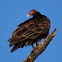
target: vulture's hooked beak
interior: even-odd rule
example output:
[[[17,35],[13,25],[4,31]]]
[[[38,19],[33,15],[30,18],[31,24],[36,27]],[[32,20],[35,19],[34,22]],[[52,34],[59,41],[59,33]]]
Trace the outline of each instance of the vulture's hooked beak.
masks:
[[[26,16],[29,17],[29,14]]]
[[[27,17],[29,17],[31,14],[32,13],[28,13]]]

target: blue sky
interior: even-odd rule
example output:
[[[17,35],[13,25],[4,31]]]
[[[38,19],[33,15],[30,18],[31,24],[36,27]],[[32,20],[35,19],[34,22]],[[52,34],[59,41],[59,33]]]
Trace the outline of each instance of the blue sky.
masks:
[[[28,14],[30,10],[35,9],[41,13],[41,14],[45,15],[51,20],[51,24],[50,33],[57,27],[56,35],[50,43],[44,52],[38,56],[38,58],[33,62],[62,62],[62,40],[61,42],[62,38],[61,40],[62,36],[62,0],[0,0],[0,62],[22,62],[25,58],[26,60],[26,58],[30,53],[32,49],[32,47],[30,46],[22,48],[24,49],[20,48],[12,53],[9,51],[13,48],[11,47],[10,49],[9,44],[9,42],[7,40],[11,37],[13,32],[17,27],[17,25],[32,17],[31,15],[28,19],[27,17],[27,13]],[[40,44],[42,42],[41,40]]]

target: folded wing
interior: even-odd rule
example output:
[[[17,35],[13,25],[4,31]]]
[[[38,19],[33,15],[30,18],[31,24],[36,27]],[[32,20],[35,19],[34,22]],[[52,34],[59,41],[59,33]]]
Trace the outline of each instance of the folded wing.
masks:
[[[37,41],[39,40],[39,41],[43,38],[44,38],[48,35],[50,26],[50,20],[46,17],[42,18],[44,19],[40,18],[36,18],[34,22],[34,19],[32,18],[19,25],[17,29],[13,32],[12,37],[12,38],[7,41],[10,41],[10,46],[13,46],[14,45],[13,49],[10,51],[12,52],[17,49],[21,47],[22,47],[22,49],[25,44],[27,47],[27,43],[29,45],[31,45]],[[39,20],[39,21],[38,22],[38,20]]]

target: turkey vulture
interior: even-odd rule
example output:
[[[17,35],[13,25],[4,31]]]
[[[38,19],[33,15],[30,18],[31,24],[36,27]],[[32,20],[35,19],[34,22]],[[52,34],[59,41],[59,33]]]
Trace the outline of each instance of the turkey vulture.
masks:
[[[50,20],[45,16],[41,14],[37,11],[36,10],[32,10],[28,13],[27,17],[30,17],[28,16],[33,15],[33,17],[18,25],[18,28],[13,32],[12,37],[13,38],[11,38],[7,41],[11,41],[10,42],[9,46],[12,47],[10,46],[14,46],[12,50],[10,51],[12,52],[17,49],[21,47],[22,49],[24,46],[31,45],[33,46],[34,43],[38,44],[36,43],[38,42],[42,39],[46,38],[49,33],[50,25]]]

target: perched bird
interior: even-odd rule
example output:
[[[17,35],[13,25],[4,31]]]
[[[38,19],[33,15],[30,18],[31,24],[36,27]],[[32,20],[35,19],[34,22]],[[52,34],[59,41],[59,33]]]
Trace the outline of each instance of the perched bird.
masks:
[[[17,49],[21,47],[22,49],[24,46],[31,45],[33,46],[34,43],[38,44],[36,43],[38,42],[42,39],[46,38],[49,33],[50,25],[50,20],[45,16],[41,14],[37,11],[36,10],[31,10],[28,14],[27,16],[28,18],[31,14],[33,17],[18,25],[18,28],[13,32],[12,36],[13,37],[8,40],[9,42],[10,40],[10,45],[9,43],[10,47],[13,46],[14,46],[12,50],[10,51],[12,52]]]

